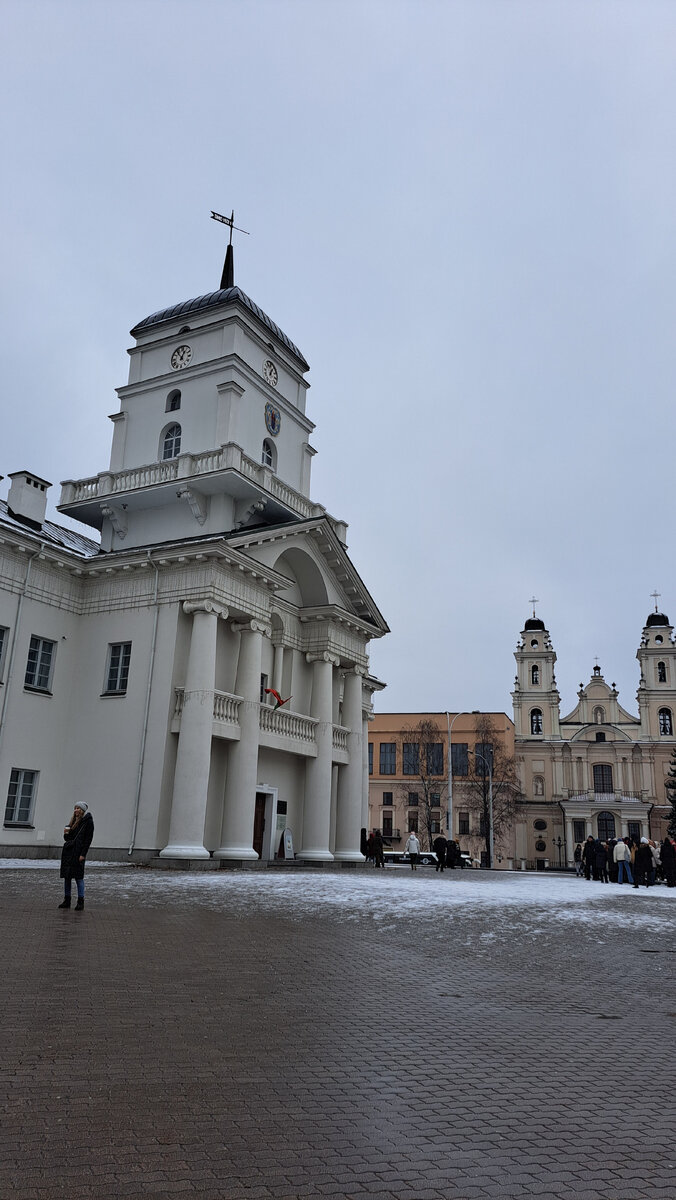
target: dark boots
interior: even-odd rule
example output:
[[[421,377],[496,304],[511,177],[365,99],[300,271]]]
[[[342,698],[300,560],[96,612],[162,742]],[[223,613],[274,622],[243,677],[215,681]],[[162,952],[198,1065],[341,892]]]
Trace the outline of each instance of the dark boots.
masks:
[[[57,907],[63,909],[69,909],[71,906],[71,900],[70,896],[64,898],[63,902]]]
[[[84,898],[78,898],[77,902],[75,906],[75,911],[80,911],[84,910],[85,905],[84,904]]]

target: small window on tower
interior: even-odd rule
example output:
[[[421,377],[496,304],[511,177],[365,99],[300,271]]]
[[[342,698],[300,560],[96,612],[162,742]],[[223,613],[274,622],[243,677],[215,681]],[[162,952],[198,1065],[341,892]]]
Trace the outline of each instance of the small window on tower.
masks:
[[[666,665],[664,661],[660,661],[657,665],[657,675],[659,683],[666,683],[667,681]]]
[[[532,685],[540,685],[540,669],[538,665],[533,665],[531,669],[531,681]]]
[[[659,710],[658,718],[659,722],[659,732],[661,736],[672,736],[673,732],[673,726],[671,709],[663,708]]]
[[[263,465],[267,466],[274,470],[276,469],[276,449],[272,442],[268,439],[263,440],[261,460]]]
[[[179,389],[175,389],[170,392],[167,398],[165,412],[171,412],[179,410],[181,406],[181,393]]]
[[[531,735],[541,735],[543,732],[543,719],[541,710],[537,709],[532,709],[530,715]]]

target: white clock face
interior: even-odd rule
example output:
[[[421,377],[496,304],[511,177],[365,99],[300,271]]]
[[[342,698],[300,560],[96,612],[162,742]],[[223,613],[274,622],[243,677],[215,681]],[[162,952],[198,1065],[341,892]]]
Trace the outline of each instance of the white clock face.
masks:
[[[186,345],[182,345],[175,349],[171,356],[171,365],[173,369],[178,370],[188,366],[192,358],[192,350],[190,346]]]
[[[263,375],[267,382],[272,386],[276,386],[278,381],[278,372],[274,363],[268,359],[263,365]]]

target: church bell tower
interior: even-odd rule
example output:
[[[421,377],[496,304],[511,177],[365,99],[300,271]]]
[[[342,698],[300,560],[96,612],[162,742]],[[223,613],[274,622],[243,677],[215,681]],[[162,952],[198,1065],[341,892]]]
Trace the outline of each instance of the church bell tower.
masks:
[[[559,717],[560,698],[554,673],[556,657],[549,634],[543,621],[536,617],[533,608],[533,616],[526,621],[515,652],[517,667],[513,696],[515,732],[517,736],[535,740],[560,738]]]

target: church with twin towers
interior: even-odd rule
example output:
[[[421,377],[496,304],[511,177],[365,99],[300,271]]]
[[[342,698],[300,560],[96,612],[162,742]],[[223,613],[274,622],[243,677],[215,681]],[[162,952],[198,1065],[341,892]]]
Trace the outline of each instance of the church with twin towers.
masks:
[[[347,525],[311,498],[312,422],[307,412],[308,362],[288,335],[235,283],[230,244],[219,289],[156,310],[133,325],[128,382],[118,389],[119,407],[113,414],[110,465],[88,478],[63,481],[57,510],[81,524],[82,533],[45,519],[49,482],[27,469],[11,472],[6,500],[0,500],[0,789],[4,806],[3,854],[37,856],[60,851],[63,827],[76,799],[86,799],[95,819],[97,856],[174,863],[242,864],[292,855],[306,863],[362,863],[361,832],[367,821],[368,783],[366,724],[379,683],[369,672],[369,642],[388,633],[387,624],[347,554]]]

